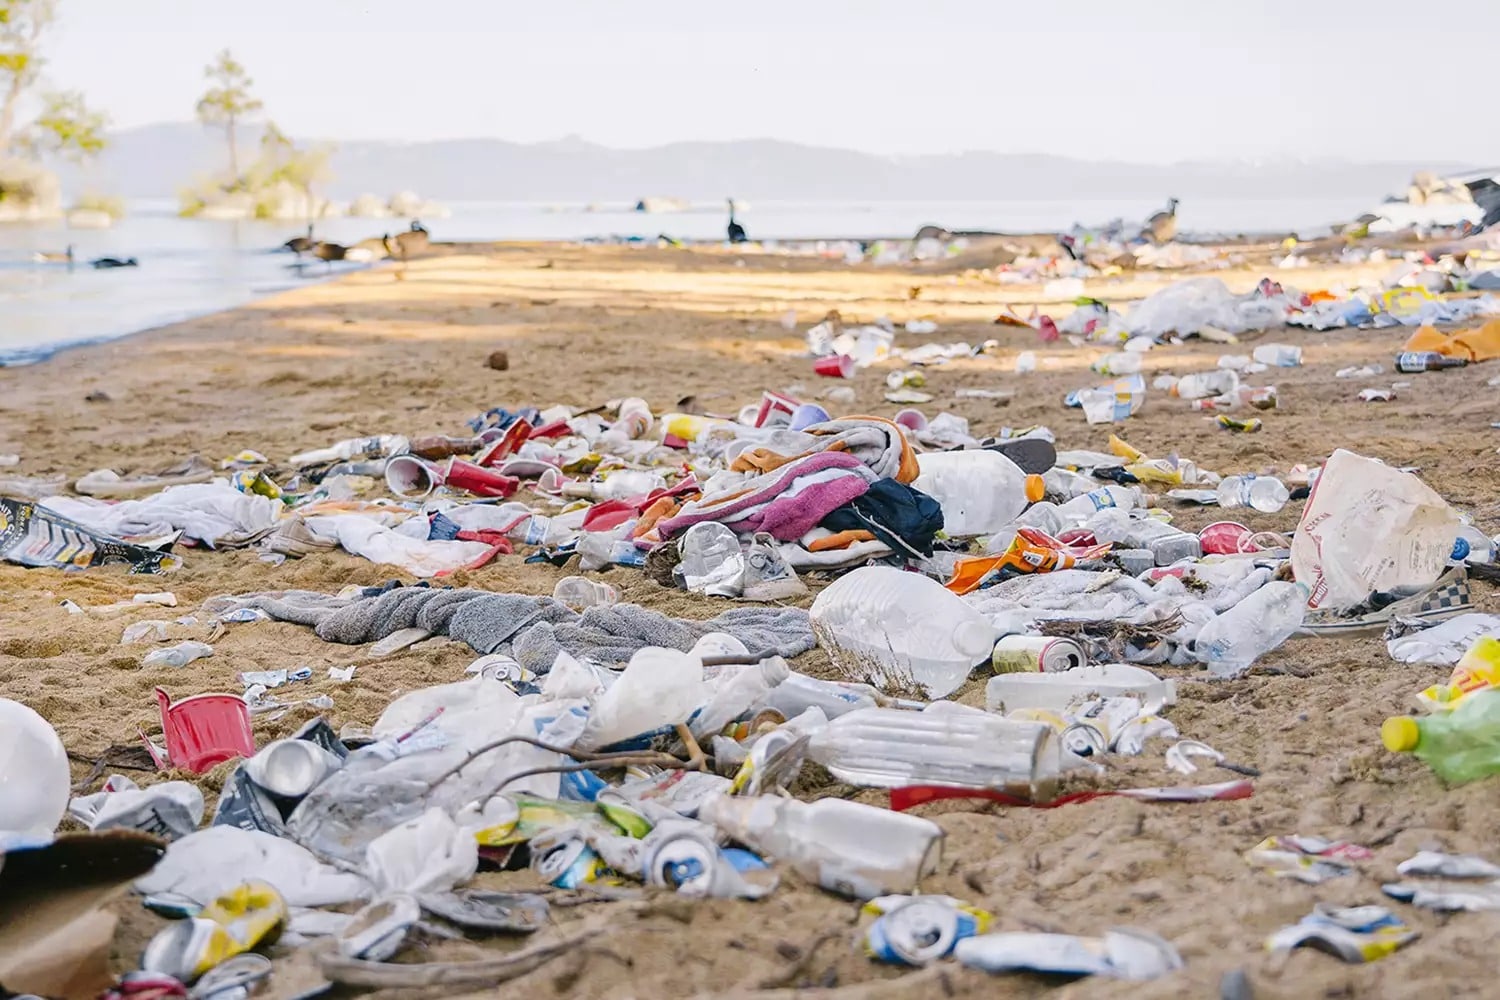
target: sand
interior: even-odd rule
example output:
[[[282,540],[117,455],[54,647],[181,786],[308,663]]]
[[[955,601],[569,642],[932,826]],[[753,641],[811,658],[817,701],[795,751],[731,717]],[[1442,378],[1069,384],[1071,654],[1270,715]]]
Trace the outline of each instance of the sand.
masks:
[[[153,470],[195,453],[214,461],[249,447],[276,458],[357,434],[454,432],[487,406],[558,402],[586,406],[641,394],[660,412],[692,393],[706,409],[731,413],[769,387],[815,397],[833,386],[811,375],[799,338],[777,322],[791,308],[805,327],[832,307],[855,320],[934,318],[940,341],[1000,339],[1001,352],[928,371],[930,392],[980,430],[1048,423],[1063,446],[1102,449],[1109,433],[1059,404],[1064,391],[1088,383],[1093,350],[1044,349],[1042,370],[1022,378],[1011,373],[1016,351],[1039,347],[1031,333],[990,324],[1002,304],[1042,301],[1039,287],[1003,285],[955,266],[878,269],[779,257],[706,251],[510,246],[459,251],[414,263],[404,274],[384,267],[121,341],[69,351],[34,367],[0,370],[0,451],[21,453],[20,475]],[[1492,782],[1446,790],[1421,763],[1380,749],[1376,727],[1443,671],[1393,664],[1378,638],[1296,640],[1269,656],[1246,678],[1209,685],[1186,673],[1172,718],[1180,730],[1263,772],[1249,801],[1174,805],[1101,800],[1048,811],[960,805],[924,808],[948,833],[944,867],[926,886],[995,912],[997,928],[1093,933],[1118,924],[1147,928],[1177,943],[1188,967],[1165,981],[1130,987],[1099,981],[1057,987],[1029,976],[994,978],[955,967],[909,980],[855,950],[857,907],[788,878],[768,901],[683,904],[672,898],[556,911],[562,924],[606,919],[596,943],[502,988],[503,996],[649,997],[722,996],[769,987],[839,987],[841,996],[1212,996],[1226,971],[1246,969],[1259,997],[1487,995],[1500,914],[1435,915],[1400,907],[1423,938],[1387,960],[1356,968],[1308,951],[1277,962],[1262,951],[1264,936],[1323,902],[1380,901],[1379,885],[1419,846],[1488,853],[1500,811]],[[27,702],[53,722],[70,750],[89,757],[158,729],[152,689],[159,683],[175,697],[238,688],[236,671],[310,665],[315,677],[292,694],[331,696],[333,725],[367,724],[401,691],[458,678],[474,654],[456,643],[431,643],[376,662],[365,647],[329,646],[293,624],[233,626],[209,657],[180,670],[144,671],[144,647],[118,644],[127,622],[188,613],[210,595],[292,587],[329,591],[401,575],[357,558],[329,553],[273,566],[249,552],[187,551],[186,568],[166,578],[131,577],[113,568],[67,575],[0,564],[0,694]],[[1356,390],[1393,379],[1335,380],[1337,367],[1393,359],[1401,331],[1264,334],[1305,346],[1305,367],[1274,373],[1281,401],[1258,435],[1233,435],[1157,392],[1119,431],[1149,455],[1180,454],[1221,472],[1272,471],[1322,459],[1338,445],[1421,470],[1423,478],[1492,533],[1500,527],[1492,366],[1422,375],[1392,404],[1357,403]],[[1350,839],[1377,849],[1362,874],[1310,888],[1249,869],[1240,855],[1265,836],[1281,832]],[[500,591],[546,594],[564,572],[507,556],[454,582]],[[708,618],[723,602],[663,589],[630,570],[606,574],[627,599],[680,616]],[[178,594],[177,612],[146,608],[107,618],[66,614],[62,599],[93,606],[166,587]],[[128,969],[160,921],[125,900],[115,961]],[[1204,345],[1151,351],[1147,371],[1206,369],[1225,347]],[[1182,276],[1151,273],[1089,283],[1089,294],[1124,301]],[[1119,765],[1107,780],[1119,786],[1173,783],[1157,753]],[[856,375],[857,411],[890,415],[880,366]],[[1332,268],[1283,276],[1304,289],[1369,273]],[[1220,274],[1236,291],[1250,288],[1265,272],[1253,256]],[[260,741],[286,734],[314,713],[304,707],[256,728]],[[1014,389],[1010,404],[952,398],[960,386]],[[811,774],[806,786],[879,804],[885,799]],[[1276,516],[1251,516],[1253,528],[1291,531],[1299,503]],[[1213,510],[1183,510],[1179,520],[1192,528],[1216,519]],[[497,347],[510,352],[510,370],[494,372],[483,361]],[[522,874],[482,875],[480,885],[526,885]],[[328,666],[359,666],[351,683],[328,681]],[[1475,584],[1477,609],[1496,610],[1493,588]],[[960,699],[980,704],[983,679],[974,679]],[[814,651],[797,665],[822,672],[828,661]],[[473,950],[446,944],[431,954],[457,957]],[[176,627],[181,638],[203,637],[201,627]],[[212,791],[223,768],[199,780]]]

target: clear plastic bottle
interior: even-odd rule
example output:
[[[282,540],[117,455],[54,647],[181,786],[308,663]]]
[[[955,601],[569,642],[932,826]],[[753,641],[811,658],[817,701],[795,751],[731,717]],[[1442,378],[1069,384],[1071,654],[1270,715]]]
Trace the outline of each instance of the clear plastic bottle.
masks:
[[[710,596],[739,597],[743,593],[747,565],[745,555],[735,533],[720,522],[706,521],[692,526],[684,534],[679,543],[681,559],[673,574],[689,591]]]
[[[1097,697],[1134,697],[1141,700],[1143,714],[1156,714],[1176,701],[1175,680],[1160,678],[1143,668],[1128,664],[1116,663],[1081,667],[1054,673],[1008,673],[995,676],[986,685],[986,707],[989,711],[1005,713],[1026,709],[1041,709],[1060,712],[1080,700]]]
[[[665,479],[660,474],[629,469],[612,472],[601,482],[564,483],[561,491],[565,496],[588,498],[597,500],[622,499],[643,496],[665,487]]]
[[[1226,370],[1190,374],[1180,378],[1172,389],[1171,394],[1188,400],[1224,395],[1238,389],[1239,379],[1235,372]]]
[[[1008,789],[1027,795],[1055,780],[1063,767],[1055,730],[1043,723],[1014,721],[972,709],[912,711],[890,708],[867,708],[843,715],[812,736],[808,755],[841,780],[858,785],[884,787],[930,784],[958,787]]]
[[[619,591],[608,583],[592,580],[579,576],[571,576],[561,579],[554,587],[553,598],[575,610],[582,610],[589,607],[614,605],[619,602]]]
[[[1302,365],[1302,348],[1294,345],[1272,343],[1259,345],[1252,352],[1254,360],[1266,365],[1276,367],[1296,367]]]
[[[994,532],[1011,522],[1032,502],[1044,498],[1046,488],[1041,476],[1026,475],[1013,461],[987,448],[960,451],[928,453],[918,456],[919,474],[912,487],[935,498],[942,507],[945,533],[954,537],[970,537]]]
[[[1217,677],[1234,677],[1248,669],[1257,657],[1279,646],[1301,627],[1306,610],[1309,590],[1300,583],[1274,581],[1266,584],[1203,626],[1193,644],[1194,653]]]
[[[1130,517],[1123,512],[1104,508],[1087,522],[1098,541],[1120,542],[1129,547],[1150,550],[1156,566],[1168,566],[1185,559],[1199,559],[1202,554],[1201,543],[1197,535],[1183,531],[1165,522],[1149,517]]]
[[[983,615],[931,578],[888,567],[870,566],[854,570],[822,591],[810,609],[814,633],[834,664],[853,679],[919,684],[931,698],[942,698],[958,688],[976,665],[987,661],[1000,634]]]
[[[1220,507],[1227,509],[1248,507],[1264,513],[1275,513],[1281,510],[1289,500],[1289,492],[1285,485],[1273,477],[1249,474],[1241,476],[1229,476],[1222,480],[1216,491]]]
[[[869,898],[886,893],[904,893],[916,890],[922,878],[935,872],[941,857],[943,830],[930,820],[841,799],[827,798],[808,803],[793,798],[768,796],[750,797],[719,795],[702,804],[698,817],[740,843],[783,862],[828,890],[855,898]]]
[[[1108,508],[1114,508],[1127,511],[1141,506],[1141,495],[1139,491],[1131,487],[1113,484],[1100,487],[1068,501],[1057,508],[1058,515],[1066,523],[1081,523],[1099,511]]]
[[[645,552],[628,539],[611,533],[585,532],[578,537],[577,550],[580,555],[580,570],[593,571],[612,564],[625,566],[640,567],[645,566]]]
[[[1500,689],[1491,688],[1474,691],[1462,698],[1451,712],[1418,717],[1390,717],[1381,726],[1381,738],[1386,748],[1394,752],[1411,752],[1430,766],[1445,781],[1456,784],[1470,781],[1500,772]]]
[[[810,708],[819,708],[830,720],[858,709],[876,707],[878,703],[878,692],[870,685],[822,680],[792,671],[784,681],[768,692],[762,704],[779,712],[788,719],[798,716]]]
[[[786,661],[777,655],[756,663],[740,667],[733,673],[719,675],[712,695],[699,713],[691,721],[690,728],[695,737],[704,739],[718,732],[728,723],[738,718],[789,677],[790,671]]]

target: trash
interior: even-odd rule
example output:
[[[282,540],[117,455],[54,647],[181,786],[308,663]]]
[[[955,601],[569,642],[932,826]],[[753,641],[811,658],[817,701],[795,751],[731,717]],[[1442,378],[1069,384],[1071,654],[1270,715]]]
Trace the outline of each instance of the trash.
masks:
[[[158,933],[146,946],[141,965],[142,970],[167,974],[185,983],[191,983],[228,959],[261,945],[274,943],[288,919],[287,904],[273,885],[248,879],[233,889],[218,896],[196,916],[175,922]]]
[[[311,741],[294,738],[273,741],[245,761],[241,766],[246,776],[262,789],[284,799],[296,800],[302,798],[342,764],[338,757]]]
[[[1416,695],[1416,700],[1426,712],[1450,712],[1465,698],[1475,692],[1500,686],[1500,640],[1490,636],[1484,636],[1477,639],[1456,665],[1447,683],[1428,687]]]
[[[987,931],[993,915],[946,896],[908,896],[882,896],[867,902],[863,909],[879,916],[864,933],[865,950],[870,956],[882,961],[915,966],[922,966],[951,954],[957,942]]]
[[[1303,584],[1273,581],[1267,583],[1204,625],[1193,643],[1194,652],[1216,677],[1234,677],[1246,671],[1260,655],[1278,647],[1301,628],[1306,610],[1308,593]]]
[[[1019,672],[1044,672],[1053,673],[1087,666],[1087,657],[1080,644],[1065,638],[1028,635],[1011,635],[1000,639],[995,646],[991,658],[992,667],[997,674]]]
[[[1339,369],[1335,373],[1335,377],[1340,378],[1373,377],[1382,374],[1384,370],[1380,364],[1369,364],[1362,366],[1352,366]]]
[[[1273,343],[1259,345],[1254,348],[1252,355],[1256,362],[1273,367],[1299,367],[1302,363],[1302,349],[1297,346]]]
[[[692,898],[723,898],[756,899],[763,898],[775,889],[778,880],[763,861],[746,851],[720,848],[714,841],[715,830],[712,826],[692,820],[682,819],[659,822],[642,842],[644,876],[647,885],[673,889],[680,895]]]
[[[1412,930],[1385,908],[1377,905],[1338,907],[1319,903],[1311,913],[1296,924],[1278,930],[1266,940],[1266,949],[1273,952],[1282,952],[1305,946],[1317,949],[1352,964],[1374,961],[1387,956],[1417,938],[1419,933]]]
[[[814,365],[814,372],[820,376],[848,379],[853,377],[856,366],[854,358],[846,354],[835,354],[817,359]]]
[[[0,840],[0,867],[2,871],[7,840],[13,835],[24,841],[35,839],[43,843],[49,840],[68,809],[71,781],[67,754],[53,727],[35,711],[17,701],[0,698],[0,731],[6,735],[0,742]]]
[[[400,949],[409,930],[420,920],[422,909],[415,896],[405,893],[392,893],[383,896],[354,914],[348,924],[335,935],[337,949],[343,956],[383,962],[395,955]]]
[[[195,641],[183,641],[172,646],[154,650],[144,657],[141,664],[144,668],[161,667],[181,668],[198,659],[213,656],[213,648],[206,643]]]
[[[1029,971],[1052,975],[1076,976],[1099,975],[1138,981],[1158,978],[1185,967],[1176,949],[1167,941],[1147,931],[1121,928],[1109,931],[1097,939],[1069,935],[1031,932],[1015,932],[983,934],[957,942],[953,953],[961,965],[993,973]]]
[[[222,825],[209,827],[172,842],[158,864],[134,883],[136,891],[145,895],[175,893],[197,900],[212,900],[247,881],[263,881],[273,885],[289,906],[332,906],[351,902],[368,896],[370,887],[363,877],[320,863],[308,850],[286,838]]]
[[[1289,491],[1279,480],[1269,476],[1246,475],[1225,477],[1215,492],[1220,506],[1228,509],[1248,507],[1263,513],[1276,513],[1284,507],[1289,497]]]
[[[1416,906],[1441,912],[1476,912],[1500,910],[1500,881],[1481,882],[1441,881],[1426,883],[1388,883],[1382,885],[1382,891],[1390,897]]]
[[[125,563],[136,573],[161,573],[181,567],[181,560],[167,551],[154,549],[97,534],[85,526],[36,504],[0,497],[0,559],[26,566],[63,569],[78,569],[115,563]]]
[[[1028,503],[1043,499],[1045,486],[1040,476],[1025,474],[1014,462],[995,451],[982,449],[921,454],[917,460],[921,472],[912,484],[913,488],[936,499],[943,511],[943,530],[951,537],[969,537],[996,532],[1016,519]]]
[[[1500,616],[1476,613],[1459,614],[1439,624],[1416,620],[1414,630],[1398,623],[1391,626],[1386,637],[1388,654],[1397,662],[1442,665],[1453,665],[1458,663],[1477,640],[1487,637],[1500,638]]]
[[[699,816],[729,837],[790,866],[825,889],[856,899],[867,899],[887,893],[915,891],[921,879],[933,873],[940,860],[944,831],[931,821],[839,799],[825,798],[809,803],[790,798],[760,797],[732,797],[719,795],[703,803]]]
[[[1358,400],[1362,402],[1388,402],[1397,399],[1397,392],[1393,389],[1366,388],[1360,391],[1357,396]]]
[[[1467,359],[1450,357],[1434,352],[1405,352],[1397,355],[1394,367],[1395,371],[1405,373],[1415,373],[1427,371],[1435,371],[1465,366],[1469,363]]]
[[[1005,714],[1028,709],[1040,709],[1057,712],[1066,711],[1070,705],[1089,698],[1128,697],[1140,699],[1142,714],[1154,715],[1177,700],[1175,681],[1158,677],[1142,667],[1117,663],[1074,668],[1058,673],[1009,673],[994,677],[985,685],[987,711]]]
[[[1240,433],[1257,433],[1263,428],[1263,422],[1258,418],[1251,418],[1247,420],[1237,420],[1226,415],[1221,415],[1216,418],[1216,422],[1220,428]]]
[[[1245,853],[1247,863],[1279,876],[1310,884],[1315,884],[1354,873],[1355,869],[1351,862],[1370,860],[1374,855],[1368,848],[1343,841],[1328,841],[1314,836],[1270,836]]]
[[[1475,780],[1500,772],[1500,689],[1488,687],[1465,695],[1451,711],[1419,717],[1399,716],[1386,719],[1380,730],[1382,743],[1389,751],[1411,753],[1426,763],[1448,783],[1457,784]]]
[[[955,787],[997,788],[1042,797],[1065,768],[1056,730],[1042,723],[1007,719],[963,707],[932,708],[919,712],[877,707],[857,710],[837,717],[812,735],[807,754],[841,781],[869,787],[895,787],[914,784],[934,784]]]
[[[137,830],[170,841],[186,836],[197,830],[205,811],[204,795],[194,784],[180,781],[163,782],[142,790],[128,778],[116,774],[107,780],[101,792],[71,799],[67,808],[68,814],[92,831],[115,829]]]
[[[221,694],[202,694],[173,703],[166,691],[157,686],[155,693],[160,710],[166,748],[164,753],[148,742],[147,748],[159,768],[174,767],[202,774],[227,759],[252,756],[255,751],[246,702],[240,696]]]
[[[1310,589],[1308,607],[1338,612],[1354,608],[1374,593],[1429,586],[1443,574],[1461,522],[1444,500],[1412,474],[1393,469],[1380,462],[1340,449],[1333,452],[1313,487],[1291,545],[1293,575]]]
[[[478,865],[478,845],[472,834],[459,828],[444,811],[433,807],[419,817],[392,828],[371,842],[366,850],[365,871],[371,884],[379,894],[404,893],[420,894],[451,891],[455,886],[473,877]]]
[[[887,567],[864,567],[845,575],[819,594],[810,611],[814,633],[836,667],[850,680],[873,682],[883,687],[902,684],[924,688],[930,697],[941,698],[957,689],[974,667],[988,660],[1000,634],[979,614],[933,580]]]
[[[466,889],[448,893],[424,894],[419,899],[422,910],[465,929],[496,933],[531,934],[542,928],[548,920],[549,907],[545,898],[535,894],[494,892],[486,890]]]
[[[1176,381],[1170,390],[1171,394],[1180,398],[1190,400],[1224,396],[1235,392],[1239,386],[1238,376],[1232,371],[1218,370],[1216,371],[1186,375]]]
[[[1500,866],[1474,855],[1456,855],[1433,851],[1421,851],[1397,866],[1397,872],[1402,875],[1432,876],[1459,879],[1500,879]]]

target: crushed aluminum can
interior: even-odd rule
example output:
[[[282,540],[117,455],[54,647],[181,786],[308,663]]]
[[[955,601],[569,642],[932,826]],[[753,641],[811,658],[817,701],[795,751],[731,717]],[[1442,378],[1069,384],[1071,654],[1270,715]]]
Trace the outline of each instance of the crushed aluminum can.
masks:
[[[148,944],[141,959],[144,971],[166,974],[189,984],[225,961],[276,939],[288,918],[287,905],[275,888],[264,882],[248,881],[225,893],[208,905],[196,916],[175,922],[158,933]]]
[[[1353,873],[1355,869],[1350,862],[1368,860],[1374,855],[1367,847],[1341,841],[1328,841],[1315,837],[1293,835],[1269,837],[1245,853],[1246,861],[1279,877],[1288,877],[1311,885]]]
[[[865,932],[865,948],[871,956],[881,961],[914,966],[921,966],[951,954],[958,941],[983,933],[990,923],[991,915],[946,896],[886,896],[873,900],[864,908],[882,913]]]
[[[1257,433],[1263,428],[1263,422],[1258,418],[1251,418],[1244,420],[1238,420],[1222,413],[1215,419],[1220,428],[1240,433]]]
[[[1493,881],[1476,882],[1446,879],[1431,882],[1383,884],[1381,889],[1388,896],[1409,904],[1441,912],[1453,912],[1460,911],[1475,912],[1500,910],[1500,883]]]
[[[530,844],[532,855],[532,868],[549,884],[557,888],[576,889],[587,884],[603,880],[608,874],[608,869],[601,857],[575,830],[563,830],[533,838]]]
[[[1109,930],[1099,938],[1087,938],[1066,934],[1015,932],[983,934],[959,941],[954,948],[954,954],[962,965],[990,972],[1030,971],[1062,975],[1100,975],[1139,981],[1157,978],[1182,968],[1184,964],[1180,955],[1171,943],[1150,932],[1128,928]]]
[[[1465,879],[1500,879],[1500,866],[1479,857],[1471,855],[1456,855],[1432,851],[1422,851],[1397,866],[1397,872],[1402,875],[1418,875]]]
[[[669,821],[659,824],[642,842],[644,849],[643,866],[646,883],[654,887],[674,889],[679,895],[695,898],[726,898],[759,899],[773,891],[779,881],[764,861],[748,851],[720,848],[715,841],[713,828],[693,820]]]
[[[349,923],[334,936],[337,948],[343,956],[377,962],[386,961],[399,951],[410,929],[421,918],[421,909],[416,898],[406,893],[394,893],[369,904],[353,915]]]
[[[914,388],[920,388],[926,385],[926,374],[917,369],[891,371],[887,374],[885,380],[887,387],[894,390],[905,387]]]

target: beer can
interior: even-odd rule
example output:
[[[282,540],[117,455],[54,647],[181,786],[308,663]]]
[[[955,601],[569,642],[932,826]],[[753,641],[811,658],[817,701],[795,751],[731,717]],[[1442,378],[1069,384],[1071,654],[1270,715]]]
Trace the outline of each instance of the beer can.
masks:
[[[987,915],[941,897],[928,898],[916,897],[903,905],[886,911],[867,929],[865,943],[871,957],[884,961],[915,966],[923,965],[949,955],[959,940],[972,937],[979,933]]]
[[[1003,638],[995,645],[992,657],[992,666],[995,673],[1041,672],[1059,672],[1087,665],[1087,657],[1078,642],[1066,638],[1032,635],[1011,635]]]

